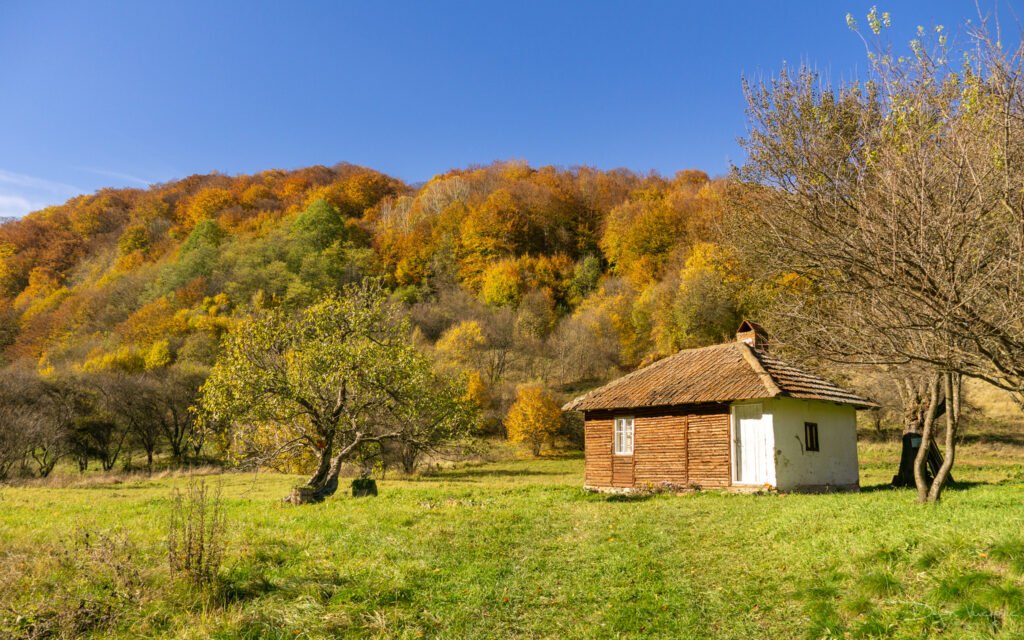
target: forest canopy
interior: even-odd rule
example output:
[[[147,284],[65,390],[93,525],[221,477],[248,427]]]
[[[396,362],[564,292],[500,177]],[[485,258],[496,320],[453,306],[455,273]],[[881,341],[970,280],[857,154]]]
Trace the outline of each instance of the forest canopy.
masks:
[[[105,189],[0,225],[0,363],[9,374],[76,388],[75,426],[100,433],[106,455],[115,459],[122,446],[170,451],[161,432],[174,432],[176,456],[187,454],[181,429],[192,429],[187,410],[231,329],[261,309],[293,314],[370,277],[382,283],[391,303],[410,321],[412,341],[441,374],[462,381],[463,392],[479,409],[478,433],[505,435],[505,418],[521,385],[540,385],[563,397],[679,349],[726,339],[757,298],[737,272],[737,264],[716,238],[724,185],[695,170],[670,176],[588,168],[532,167],[522,162],[501,162],[446,172],[417,187],[371,169],[345,164],[235,176],[197,175],[144,189]],[[192,381],[180,388],[186,413],[161,409],[162,420],[175,428],[140,423],[127,400],[149,388],[156,404],[171,405],[164,379]],[[557,437],[579,438],[571,423]],[[78,447],[83,463],[97,456]]]

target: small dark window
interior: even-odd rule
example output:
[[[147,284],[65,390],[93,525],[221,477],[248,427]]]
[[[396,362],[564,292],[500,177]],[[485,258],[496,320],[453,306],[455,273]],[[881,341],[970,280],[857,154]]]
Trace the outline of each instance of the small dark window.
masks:
[[[818,427],[817,423],[805,422],[805,447],[806,451],[820,451],[819,444]]]

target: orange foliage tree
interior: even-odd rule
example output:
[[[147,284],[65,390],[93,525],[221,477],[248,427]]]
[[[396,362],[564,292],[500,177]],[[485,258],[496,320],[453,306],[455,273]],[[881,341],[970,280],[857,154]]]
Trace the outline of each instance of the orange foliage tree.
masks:
[[[510,409],[506,418],[506,424],[509,440],[515,443],[528,443],[534,456],[540,455],[542,446],[553,438],[561,426],[562,414],[559,404],[552,394],[539,385],[523,385],[517,388],[516,400]]]

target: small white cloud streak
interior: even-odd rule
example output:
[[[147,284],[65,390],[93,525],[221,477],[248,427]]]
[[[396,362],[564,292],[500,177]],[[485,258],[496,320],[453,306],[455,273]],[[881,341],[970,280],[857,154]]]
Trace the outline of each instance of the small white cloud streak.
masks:
[[[79,194],[86,193],[85,189],[69,184],[7,170],[0,168],[0,217],[20,217],[26,214],[67,200]]]
[[[82,167],[81,170],[83,170],[98,175],[113,178],[127,182],[137,184],[143,186],[149,186],[155,182],[126,173],[110,170],[91,167]]]
[[[85,191],[75,186],[0,169],[0,184],[4,184],[20,188],[43,191],[58,194],[79,194]]]
[[[44,208],[44,204],[31,201],[21,196],[0,194],[0,218],[7,217],[20,217],[32,211]]]

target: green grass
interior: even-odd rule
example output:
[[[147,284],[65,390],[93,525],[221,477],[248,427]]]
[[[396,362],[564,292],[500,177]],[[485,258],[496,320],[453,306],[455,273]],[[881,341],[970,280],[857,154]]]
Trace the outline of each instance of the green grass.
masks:
[[[171,488],[184,486],[187,479],[131,480],[118,484],[75,488],[13,487],[0,489],[0,637],[45,637],[44,632],[115,638],[331,638],[335,637],[460,638],[709,638],[1024,637],[1024,453],[979,445],[966,448],[956,474],[964,486],[950,490],[937,508],[915,505],[912,492],[880,488],[892,475],[897,452],[891,444],[862,446],[864,493],[831,495],[735,495],[710,492],[625,499],[582,492],[582,459],[562,458],[497,463],[459,469],[420,479],[381,481],[379,498],[356,499],[340,495],[319,506],[292,507],[279,500],[298,479],[286,476],[230,474],[207,479],[223,485],[229,520],[227,555],[218,585],[204,592],[169,577],[164,548]]]

